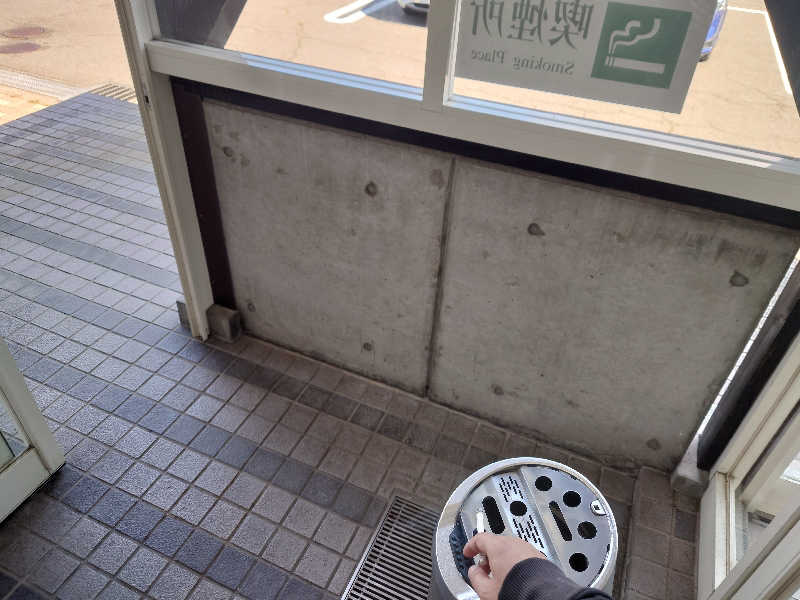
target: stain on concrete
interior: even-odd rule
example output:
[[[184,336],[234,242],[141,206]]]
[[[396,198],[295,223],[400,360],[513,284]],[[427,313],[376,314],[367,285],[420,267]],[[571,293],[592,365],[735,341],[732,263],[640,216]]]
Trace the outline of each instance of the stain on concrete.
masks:
[[[504,390],[501,386],[497,384],[494,384],[490,387],[494,395],[500,396],[504,395]]]
[[[32,52],[41,48],[41,45],[31,42],[19,42],[21,43],[8,44],[0,46],[0,54],[18,54]]]
[[[376,183],[372,181],[370,181],[365,187],[365,192],[368,196],[373,197],[377,196],[378,191],[378,187]]]
[[[741,287],[746,286],[749,282],[749,278],[744,275],[737,270],[735,270],[729,281],[731,286],[737,287]]]
[[[242,154],[240,158],[241,165],[244,167],[246,167],[250,164],[250,160],[244,155]]]
[[[441,169],[435,169],[431,171],[430,178],[430,182],[434,185],[439,189],[443,188],[445,184],[445,179],[443,173]]]
[[[372,352],[373,348],[373,346],[371,342],[364,342],[362,346],[363,350],[367,352]]]
[[[234,157],[235,153],[235,152],[232,148],[228,146],[224,146],[222,150],[226,157]]]
[[[29,39],[33,37],[41,36],[49,32],[43,27],[36,25],[31,25],[29,26],[22,26],[5,30],[0,33],[4,37],[14,39]]]
[[[527,230],[530,235],[537,236],[545,236],[545,233],[537,223],[534,222],[529,224]]]
[[[275,173],[282,175],[285,175],[286,173],[286,172],[283,168],[279,167],[275,169]]]
[[[655,438],[652,438],[648,440],[647,439],[646,446],[652,450],[657,451],[661,449],[661,444],[659,440]]]
[[[252,301],[248,301],[247,304],[247,308],[249,312],[255,312],[256,310],[256,308],[253,302]]]

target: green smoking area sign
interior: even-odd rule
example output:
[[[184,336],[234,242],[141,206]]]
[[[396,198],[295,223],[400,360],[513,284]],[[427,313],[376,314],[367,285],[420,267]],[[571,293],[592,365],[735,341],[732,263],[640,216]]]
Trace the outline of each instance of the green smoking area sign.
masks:
[[[716,4],[716,0],[639,0],[634,3],[598,0],[461,0],[459,21],[456,75],[472,79],[680,113],[684,102]]]

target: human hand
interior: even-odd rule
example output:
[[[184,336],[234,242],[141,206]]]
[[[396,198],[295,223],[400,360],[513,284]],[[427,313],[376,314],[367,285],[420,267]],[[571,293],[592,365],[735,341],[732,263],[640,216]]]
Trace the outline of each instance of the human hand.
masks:
[[[464,557],[472,558],[479,554],[485,555],[486,559],[481,566],[474,565],[469,570],[469,578],[472,586],[482,600],[497,600],[502,585],[507,575],[518,562],[531,558],[547,559],[528,542],[514,536],[504,536],[487,533],[481,533],[472,537],[463,549]],[[488,577],[491,570],[492,578]]]

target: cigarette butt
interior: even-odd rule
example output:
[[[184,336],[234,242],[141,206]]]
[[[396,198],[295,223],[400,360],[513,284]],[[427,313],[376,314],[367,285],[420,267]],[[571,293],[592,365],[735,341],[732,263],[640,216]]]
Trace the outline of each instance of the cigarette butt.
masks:
[[[484,513],[480,511],[476,513],[476,527],[477,533],[484,533],[485,531]],[[474,565],[478,566],[482,565],[486,558],[481,554],[477,554],[474,558]]]

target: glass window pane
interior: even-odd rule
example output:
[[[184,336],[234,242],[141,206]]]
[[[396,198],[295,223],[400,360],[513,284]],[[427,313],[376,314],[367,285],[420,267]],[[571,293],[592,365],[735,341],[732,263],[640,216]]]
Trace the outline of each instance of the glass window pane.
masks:
[[[778,154],[790,157],[800,157],[800,118],[773,34],[763,0],[719,0],[716,16],[707,35],[707,41],[697,58],[702,59],[697,66],[682,110],[677,114],[633,106],[480,81],[457,76],[453,85],[456,94],[570,116],[579,117]],[[540,82],[547,78],[547,58],[551,52],[548,32],[558,28],[554,25],[556,4],[575,5],[572,0],[537,0],[527,5],[542,6],[549,23],[541,26],[545,34],[541,43],[536,36],[524,47],[516,44],[514,53],[506,52],[503,61],[509,69],[517,68],[532,82]],[[522,10],[525,0],[494,0],[495,16],[502,4],[504,21],[510,26],[509,17]],[[493,0],[462,0],[461,10],[472,10],[472,5],[491,6]],[[491,56],[491,48],[487,48],[488,60],[500,58]],[[630,85],[632,103],[636,86]],[[456,64],[456,75],[464,71]]]
[[[26,439],[13,414],[2,391],[0,391],[0,470],[15,457],[20,455],[28,446]]]
[[[423,82],[426,45],[427,1],[387,0],[314,0],[307,2],[253,0],[155,0],[162,37],[202,44],[328,69],[421,87]]]

